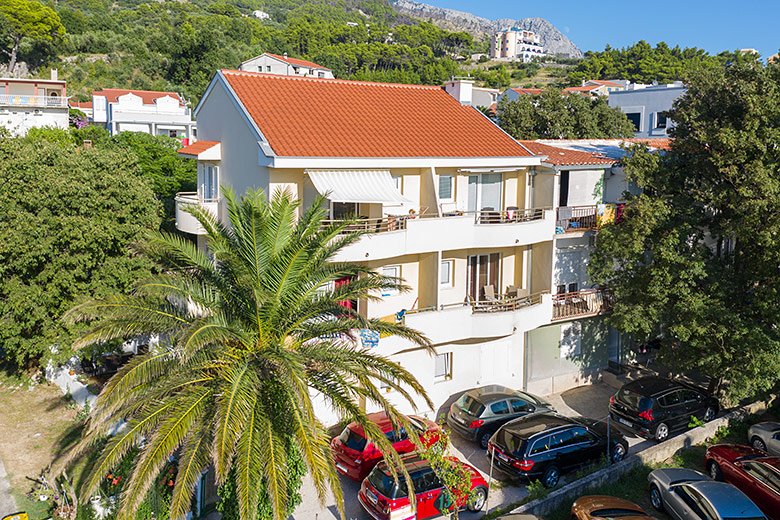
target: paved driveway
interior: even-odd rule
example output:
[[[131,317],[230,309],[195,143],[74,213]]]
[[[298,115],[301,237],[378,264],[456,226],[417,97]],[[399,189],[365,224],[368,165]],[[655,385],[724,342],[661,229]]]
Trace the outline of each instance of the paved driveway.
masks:
[[[11,490],[6,471],[2,462],[0,459],[0,517],[17,512],[16,505],[14,498],[11,494]]]
[[[547,398],[561,415],[572,416],[581,415],[598,420],[605,419],[607,415],[609,398],[615,393],[615,389],[603,383],[579,387]],[[311,481],[307,478],[302,489],[303,501],[291,516],[292,520],[338,520],[339,516],[334,501],[331,497],[322,507],[317,500],[315,489]],[[513,482],[499,472],[494,472],[488,503],[490,510],[500,507],[504,507],[522,500],[527,496],[526,486],[519,482]],[[490,472],[490,465],[484,450],[474,443],[465,440],[453,433],[451,437],[451,450],[452,454],[474,466],[481,472],[487,482]],[[371,520],[370,516],[362,509],[356,497],[361,485],[343,476],[341,480],[345,503],[346,518],[350,520]],[[639,438],[626,436],[629,446],[629,453],[634,453],[652,445],[654,443]],[[473,513],[465,512],[460,513],[460,518],[467,520],[474,520],[483,516],[485,512]]]

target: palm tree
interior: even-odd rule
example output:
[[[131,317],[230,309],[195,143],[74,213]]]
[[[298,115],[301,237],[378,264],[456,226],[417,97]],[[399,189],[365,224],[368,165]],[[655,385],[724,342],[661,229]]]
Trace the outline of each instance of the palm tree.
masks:
[[[365,319],[342,302],[375,297],[384,289],[408,290],[398,279],[381,276],[360,265],[332,261],[337,252],[360,239],[360,234],[344,232],[349,222],[325,225],[324,197],[319,199],[297,219],[300,204],[286,192],[276,192],[269,203],[262,191],[249,191],[240,201],[226,189],[230,226],[225,226],[203,208],[188,208],[205,229],[209,254],[177,235],[153,234],[141,251],[160,264],[165,271],[139,284],[131,295],[117,295],[79,305],[68,313],[66,320],[93,320],[91,330],[77,341],[77,347],[156,332],[164,340],[159,347],[128,362],[105,386],[86,425],[83,438],[70,458],[98,448],[101,452],[81,491],[81,497],[91,496],[118,462],[143,439],[142,446],[119,502],[119,518],[131,518],[168,458],[175,455],[179,463],[171,503],[171,519],[188,512],[193,491],[202,472],[212,465],[219,484],[234,470],[241,520],[256,520],[260,483],[264,478],[274,518],[283,519],[289,498],[286,477],[288,446],[300,451],[322,501],[330,488],[343,514],[341,489],[331,456],[327,431],[315,416],[311,393],[320,395],[342,416],[359,423],[393,463],[399,461],[384,435],[366,417],[358,402],[365,401],[385,409],[392,419],[403,425],[404,419],[376,387],[381,382],[395,389],[413,406],[415,394],[432,406],[420,383],[399,364],[357,346],[352,336],[356,329],[371,329],[385,335],[398,335],[430,350],[429,341],[421,334],[400,324]],[[110,425],[127,420],[126,428],[105,442]],[[352,281],[336,286],[335,281],[347,277]]]

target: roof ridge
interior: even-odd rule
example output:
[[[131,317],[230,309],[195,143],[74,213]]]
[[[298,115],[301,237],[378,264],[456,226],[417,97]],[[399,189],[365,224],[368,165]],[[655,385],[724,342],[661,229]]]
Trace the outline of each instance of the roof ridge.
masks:
[[[356,85],[383,86],[407,88],[415,88],[429,90],[443,90],[442,86],[432,85],[406,84],[399,83],[377,82],[358,80],[351,80],[335,78],[321,78],[317,77],[271,74],[258,72],[234,70],[235,69],[221,69],[222,73],[233,75],[240,75],[264,78],[273,78],[291,80],[316,81],[330,83],[343,83]]]

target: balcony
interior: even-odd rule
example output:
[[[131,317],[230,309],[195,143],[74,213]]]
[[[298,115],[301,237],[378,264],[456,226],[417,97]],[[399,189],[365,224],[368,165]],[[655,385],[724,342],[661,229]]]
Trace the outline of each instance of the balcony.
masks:
[[[205,234],[205,230],[194,216],[185,210],[185,207],[189,205],[199,205],[207,210],[217,218],[218,212],[219,199],[208,199],[200,198],[196,192],[181,192],[175,197],[176,205],[176,228],[180,231],[191,234],[200,235]]]
[[[552,321],[561,321],[604,314],[611,311],[614,300],[614,295],[609,291],[602,289],[590,289],[570,293],[560,294],[553,296],[552,315]]]
[[[18,95],[0,95],[0,106],[5,107],[26,107],[37,108],[41,107],[56,108],[68,108],[68,98],[59,96],[40,96]]]
[[[502,211],[450,212],[441,217],[427,214],[376,219],[362,219],[348,226],[349,230],[362,231],[370,233],[358,242],[342,250],[336,259],[340,261],[374,260],[435,251],[474,248],[490,248],[522,246],[551,240],[554,233],[554,221],[552,208],[537,208],[525,210],[511,209]]]
[[[403,315],[403,320],[406,325],[421,331],[435,344],[443,343],[472,338],[490,338],[510,335],[518,331],[527,331],[549,323],[552,304],[550,293],[540,292],[521,298],[451,304],[408,311]]]
[[[620,222],[624,204],[608,204],[581,206],[567,206],[557,208],[556,226],[555,230],[556,234],[592,231],[597,229],[609,222]]]

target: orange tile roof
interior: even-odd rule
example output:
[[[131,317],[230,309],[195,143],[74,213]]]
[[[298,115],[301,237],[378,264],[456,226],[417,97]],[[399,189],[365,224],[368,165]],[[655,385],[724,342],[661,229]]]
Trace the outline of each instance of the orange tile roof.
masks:
[[[86,102],[70,101],[69,99],[69,106],[75,108],[82,108],[89,109],[93,108],[93,106],[92,102]]]
[[[319,69],[330,70],[324,67],[313,62],[308,61],[274,54],[270,53],[264,53],[268,56],[270,56],[290,64],[291,65],[303,66],[306,67]]]
[[[219,144],[219,142],[209,141],[197,141],[197,142],[178,150],[177,153],[182,154],[189,155],[197,157],[201,153]]]
[[[179,101],[180,105],[184,105],[183,101],[177,93],[173,92],[136,90],[124,89],[107,89],[105,88],[101,91],[93,91],[93,95],[102,96],[106,97],[108,102],[117,102],[119,97],[131,93],[142,98],[143,104],[153,104],[156,99],[168,96],[173,98]]]
[[[533,88],[513,88],[510,90],[512,90],[518,93],[518,94],[535,95],[541,94],[542,90],[543,89]]]
[[[533,155],[547,155],[549,158],[542,162],[556,166],[595,165],[611,165],[615,163],[615,160],[598,154],[574,150],[552,146],[531,140],[521,140],[519,143],[529,150]]]
[[[274,75],[227,70],[220,72],[278,156],[299,157],[513,157],[532,155],[473,107],[462,105],[440,87],[394,84]]]
[[[635,138],[633,139],[626,139],[626,141],[635,143],[639,143],[644,144],[650,147],[665,150],[669,150],[670,148],[671,138]]]
[[[621,87],[622,85],[613,82],[602,80],[589,80],[590,82],[597,83],[601,85],[612,86]]]
[[[587,86],[569,87],[568,87],[564,89],[564,92],[589,92],[596,89],[601,88],[602,85],[591,85]]]

